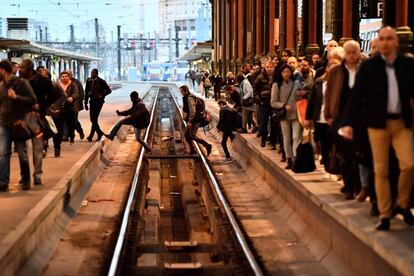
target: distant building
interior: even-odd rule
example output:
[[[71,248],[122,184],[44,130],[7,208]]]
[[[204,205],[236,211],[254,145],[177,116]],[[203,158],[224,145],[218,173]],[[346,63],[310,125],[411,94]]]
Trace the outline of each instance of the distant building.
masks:
[[[138,32],[141,33],[145,34],[149,33],[154,34],[158,29],[158,23],[159,23],[155,17],[154,18],[154,13],[156,13],[158,8],[158,4],[157,1],[151,0],[138,0],[138,6],[139,4],[138,13],[139,22],[138,25]]]
[[[211,12],[211,3],[207,0],[196,0],[192,1],[180,0],[158,0],[158,31],[161,37],[168,37],[169,33],[169,29],[171,29],[172,38],[175,38],[176,29],[178,32],[178,36],[181,40],[180,47],[180,52],[187,50],[192,46],[193,42],[210,40],[211,38],[212,23]]]

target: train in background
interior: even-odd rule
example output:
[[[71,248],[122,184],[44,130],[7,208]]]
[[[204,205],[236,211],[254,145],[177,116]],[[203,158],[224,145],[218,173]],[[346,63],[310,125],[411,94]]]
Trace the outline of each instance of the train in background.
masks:
[[[144,63],[143,68],[141,72],[141,79],[145,81],[184,81],[186,73],[189,71],[189,65],[187,61],[175,61],[177,62],[170,63],[154,62]]]

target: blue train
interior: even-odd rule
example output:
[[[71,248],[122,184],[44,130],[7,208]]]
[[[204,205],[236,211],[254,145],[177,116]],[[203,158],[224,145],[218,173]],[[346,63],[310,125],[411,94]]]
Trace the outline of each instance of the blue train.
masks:
[[[144,63],[142,72],[141,73],[141,79],[145,81],[185,81],[185,74],[188,72],[189,68],[188,62],[184,61],[177,61],[172,63],[152,62],[148,63]]]

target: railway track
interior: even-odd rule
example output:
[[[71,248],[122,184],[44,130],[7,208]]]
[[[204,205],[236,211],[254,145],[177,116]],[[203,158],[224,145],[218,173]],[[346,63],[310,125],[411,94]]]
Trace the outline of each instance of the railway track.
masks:
[[[156,90],[156,94],[151,113],[151,123],[145,135],[145,140],[153,146],[153,153],[147,156],[142,148],[140,152],[135,174],[121,224],[108,275],[157,275],[180,274],[215,275],[263,275],[262,266],[250,249],[245,237],[236,220],[215,176],[204,154],[196,144],[197,155],[186,154],[183,136],[185,125],[177,102],[168,87],[159,86]]]

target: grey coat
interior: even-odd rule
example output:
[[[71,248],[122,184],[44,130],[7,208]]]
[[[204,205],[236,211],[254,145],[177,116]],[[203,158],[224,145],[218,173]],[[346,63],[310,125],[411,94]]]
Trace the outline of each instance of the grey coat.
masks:
[[[287,113],[285,120],[296,120],[298,119],[296,107],[296,102],[298,99],[298,92],[301,88],[301,85],[299,81],[295,81],[289,80],[289,83],[283,82],[279,89],[278,83],[276,82],[273,83],[271,91],[271,104],[272,108],[280,108],[284,107],[285,103],[291,106],[292,110]],[[291,95],[288,101],[287,100],[293,85],[293,89]]]

